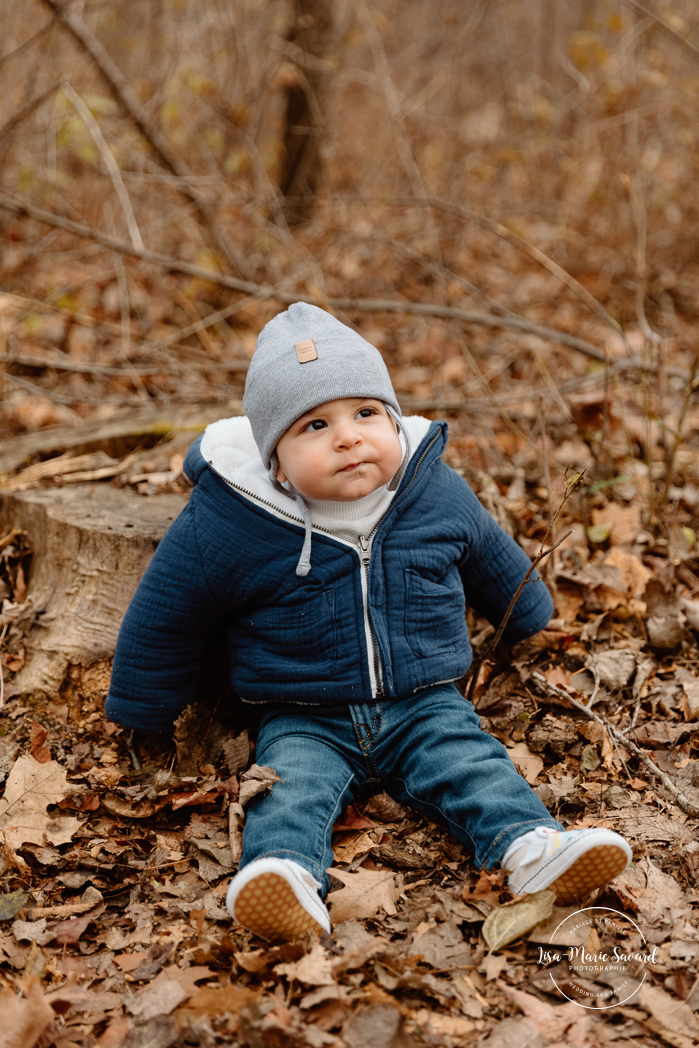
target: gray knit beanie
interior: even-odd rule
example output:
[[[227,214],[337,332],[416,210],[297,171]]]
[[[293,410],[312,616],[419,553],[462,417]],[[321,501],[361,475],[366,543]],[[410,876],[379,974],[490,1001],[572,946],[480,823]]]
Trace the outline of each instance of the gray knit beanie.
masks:
[[[337,399],[355,397],[372,397],[389,404],[399,416],[400,410],[388,371],[379,351],[358,334],[321,308],[298,301],[269,322],[260,333],[247,376],[243,405],[264,464],[269,469],[276,444],[296,419],[320,404]]]
[[[321,308],[299,301],[269,322],[261,331],[247,375],[243,405],[263,462],[275,487],[298,501],[306,527],[306,536],[297,574],[306,575],[310,569],[311,524],[308,508],[299,493],[281,486],[276,478],[277,463],[275,449],[280,438],[298,418],[321,403],[343,398],[368,397],[382,400],[403,433],[406,449],[400,469],[389,485],[390,490],[397,487],[409,459],[410,449],[399,406],[388,371],[379,351],[358,334]]]

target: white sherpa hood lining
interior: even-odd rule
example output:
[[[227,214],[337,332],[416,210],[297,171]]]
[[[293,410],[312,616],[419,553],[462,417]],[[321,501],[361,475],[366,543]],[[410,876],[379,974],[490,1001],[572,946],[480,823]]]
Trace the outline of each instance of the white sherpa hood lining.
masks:
[[[242,493],[264,501],[272,511],[276,510],[287,519],[290,515],[302,522],[296,503],[273,486],[261,458],[252,434],[250,423],[246,416],[237,416],[220,420],[207,426],[200,447],[201,454],[217,473]],[[412,452],[411,460],[432,424],[430,420],[419,416],[403,416],[402,422],[408,435]]]

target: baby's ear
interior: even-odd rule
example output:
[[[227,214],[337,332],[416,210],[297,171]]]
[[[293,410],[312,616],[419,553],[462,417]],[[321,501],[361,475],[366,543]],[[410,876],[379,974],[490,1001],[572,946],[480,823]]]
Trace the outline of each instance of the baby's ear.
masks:
[[[282,484],[286,482],[287,478],[280,466],[276,469],[276,479]]]

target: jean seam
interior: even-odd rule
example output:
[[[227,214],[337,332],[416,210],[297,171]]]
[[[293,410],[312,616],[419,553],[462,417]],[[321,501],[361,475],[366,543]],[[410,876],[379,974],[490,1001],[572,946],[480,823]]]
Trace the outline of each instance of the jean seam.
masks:
[[[332,827],[337,817],[339,809],[340,811],[339,802],[341,797],[344,796],[345,792],[349,787],[355,777],[354,773],[351,773],[347,780],[345,785],[339,795],[330,815],[326,821],[323,833],[323,841],[327,840],[328,827]],[[332,852],[332,843],[331,845],[331,853],[333,857],[331,864],[334,859],[334,855]]]
[[[399,778],[397,781],[402,782],[407,795],[419,804],[427,806],[438,812],[449,828],[454,827],[470,841],[476,864],[481,867],[485,867],[494,848],[504,836],[520,826],[526,826],[531,827],[533,822],[537,825],[544,825],[544,821],[529,820],[509,826],[499,834],[489,847],[482,861],[478,857],[478,850],[472,837],[466,828],[456,822],[445,813],[440,806],[432,802],[416,797],[409,788],[405,780]]]
[[[372,732],[375,728],[377,719],[377,708],[378,706],[379,731],[382,719],[382,708],[380,704],[376,703],[374,709],[373,722],[371,727],[362,721],[355,721],[355,731],[358,743],[361,749],[365,762],[370,774],[370,781],[375,782],[380,780],[380,775],[373,748],[373,743]],[[363,729],[365,735],[361,738],[359,734],[359,729]]]
[[[458,824],[445,813],[440,806],[433,803],[417,797],[412,793],[404,779],[399,778],[395,781],[401,782],[405,789],[406,795],[416,802],[416,809],[419,810],[417,806],[421,804],[430,808],[439,814],[440,817],[446,822],[448,827],[454,827],[468,838],[475,858],[476,857],[477,849],[473,838],[467,829]]]
[[[369,737],[369,743],[371,759],[375,774],[375,781],[380,781],[380,775],[377,761],[374,750],[374,742],[381,729],[382,717],[382,705],[377,702],[374,705],[374,717],[372,727],[372,733]],[[377,729],[377,718],[379,723]]]

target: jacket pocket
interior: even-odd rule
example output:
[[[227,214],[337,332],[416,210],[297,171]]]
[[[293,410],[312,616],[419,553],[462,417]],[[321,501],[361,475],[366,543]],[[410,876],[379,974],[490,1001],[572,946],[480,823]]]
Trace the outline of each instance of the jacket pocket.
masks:
[[[437,581],[423,575],[415,569],[406,569],[406,594],[405,629],[408,642],[415,655],[421,658],[429,658],[453,652],[466,646],[467,636],[465,618],[465,595],[457,572],[452,578],[448,575]]]
[[[335,673],[337,658],[337,634],[335,608],[335,593],[323,592],[308,600],[265,607],[256,612],[250,624],[253,634],[252,670],[259,680],[276,683],[315,682],[332,678]]]

